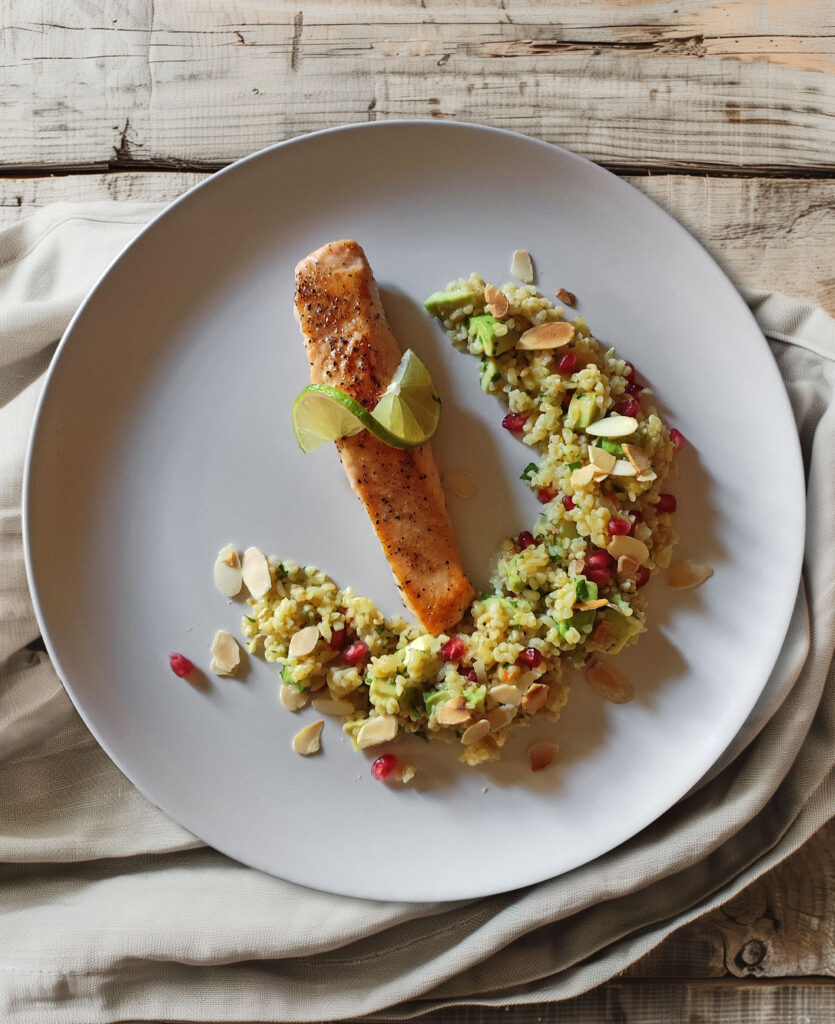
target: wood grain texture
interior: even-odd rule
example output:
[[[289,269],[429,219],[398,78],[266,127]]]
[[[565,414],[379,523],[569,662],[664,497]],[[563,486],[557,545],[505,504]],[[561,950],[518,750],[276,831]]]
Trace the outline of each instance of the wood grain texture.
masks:
[[[405,0],[383,4],[372,0],[296,3],[247,0],[232,7],[217,0],[197,5],[181,0],[104,0],[95,6],[80,0],[7,0],[2,6],[0,167],[117,166],[218,166],[270,143],[314,129],[377,118],[443,116],[530,132],[615,168],[835,172],[835,14],[827,0],[733,0],[723,3],[692,0],[678,4],[594,0],[559,6],[532,0]]]
[[[672,213],[707,247],[737,284],[776,290],[795,296],[814,300],[835,314],[835,181],[825,180],[712,178],[678,175],[628,177],[629,181]],[[54,201],[106,199],[168,202],[207,175],[192,173],[128,172],[47,178],[0,179],[0,228],[35,208]]]

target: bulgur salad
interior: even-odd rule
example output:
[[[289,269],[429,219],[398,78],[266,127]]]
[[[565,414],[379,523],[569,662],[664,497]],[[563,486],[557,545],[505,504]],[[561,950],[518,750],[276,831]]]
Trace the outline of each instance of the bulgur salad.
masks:
[[[321,569],[266,557],[251,547],[240,564],[231,548],[219,553],[220,574],[241,574],[252,595],[242,624],[247,650],[281,666],[281,702],[293,712],[312,704],[319,714],[339,716],[356,749],[379,747],[404,733],[461,744],[460,761],[472,766],[498,758],[509,736],[536,715],[556,720],[568,697],[562,665],[585,666],[588,682],[614,702],[629,700],[632,686],[605,659],[635,641],[646,627],[642,590],[653,572],[668,565],[676,537],[671,521],[677,502],[663,487],[684,437],[664,424],[632,366],[593,338],[583,317],[572,318],[530,284],[495,287],[473,274],[428,297],[426,311],[439,319],[453,346],[474,356],[483,392],[498,396],[508,407],[501,424],[530,449],[531,459],[521,478],[543,506],[535,522],[502,543],[488,592],[478,594],[454,631],[434,635],[400,617],[385,617],[370,600],[338,586]],[[557,747],[539,742],[529,750],[531,767],[537,770],[554,762]],[[297,736],[299,754],[318,751],[320,721]],[[413,771],[406,764],[397,776],[406,782]]]

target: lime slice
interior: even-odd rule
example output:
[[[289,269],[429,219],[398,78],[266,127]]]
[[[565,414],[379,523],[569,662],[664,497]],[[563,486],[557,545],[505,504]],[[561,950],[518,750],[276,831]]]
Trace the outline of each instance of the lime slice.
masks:
[[[352,435],[366,428],[377,438],[390,446],[403,449],[415,447],[428,442],[437,430],[441,412],[441,404],[428,370],[411,349],[406,351],[386,392],[371,413],[346,393],[330,386],[319,384],[309,385],[296,398],[292,407],[292,419],[297,440],[303,452],[310,452],[323,443]]]
[[[441,401],[437,394],[429,371],[416,354],[410,349],[405,352],[385,393],[374,408],[372,416],[382,428],[398,439],[397,447],[411,447],[423,444],[430,440],[437,431],[441,414]]]

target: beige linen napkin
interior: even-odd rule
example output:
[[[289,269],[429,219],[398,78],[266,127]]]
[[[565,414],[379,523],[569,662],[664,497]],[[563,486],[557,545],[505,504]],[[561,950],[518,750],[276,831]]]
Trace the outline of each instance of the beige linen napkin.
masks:
[[[449,1003],[503,1003],[567,998],[602,982],[645,953],[678,926],[727,899],[803,843],[835,811],[835,679],[832,672],[835,618],[835,324],[816,308],[768,293],[750,294],[747,299],[771,343],[792,400],[803,444],[809,495],[805,580],[789,635],[757,721],[764,728],[727,767],[634,839],[591,864],[528,889],[465,904],[419,905],[368,902],[315,892],[257,873],[203,846],[144,799],[101,752],[71,705],[37,640],[38,630],[26,585],[21,545],[20,492],[26,439],[45,368],[71,314],[107,263],[159,208],[148,204],[98,203],[49,207],[0,235],[0,890],[0,1019],[9,1024],[93,1024],[121,1020],[233,1021],[324,1020],[363,1015],[405,1018]]]

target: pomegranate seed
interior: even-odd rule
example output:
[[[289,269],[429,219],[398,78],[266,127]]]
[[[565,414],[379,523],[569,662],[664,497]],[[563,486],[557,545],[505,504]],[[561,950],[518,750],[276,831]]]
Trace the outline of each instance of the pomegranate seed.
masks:
[[[471,666],[461,673],[459,669],[459,674],[462,674],[465,679],[470,682],[477,682],[478,678],[476,670]]]
[[[601,549],[597,549],[586,556],[585,561],[586,566],[595,568],[608,569],[612,562],[612,558],[607,551]]]
[[[630,396],[616,405],[615,410],[617,413],[624,416],[635,417],[641,409],[638,401],[634,397]]]
[[[345,663],[351,666],[359,665],[367,659],[369,652],[369,648],[367,644],[361,641],[357,641],[348,646],[343,652],[343,659]]]
[[[527,667],[533,669],[540,667],[545,661],[544,655],[537,648],[531,647],[527,647],[520,652],[517,658],[516,663]]]
[[[603,587],[612,585],[613,580],[610,571],[596,566],[586,566],[584,569],[584,575],[590,581],[598,585],[598,587]]]
[[[639,589],[647,584],[650,578],[650,570],[644,566],[639,566],[635,578],[636,589]]]
[[[607,529],[608,533],[614,536],[621,535],[625,535],[629,533],[631,529],[631,524],[628,520],[618,517],[611,517],[607,525]]]
[[[519,413],[507,413],[502,421],[502,426],[512,433],[523,433],[524,427],[526,421],[526,417]]]
[[[464,640],[461,636],[456,636],[451,638],[441,646],[440,651],[441,657],[445,662],[458,661],[462,658],[466,650],[466,645]]]
[[[670,439],[675,452],[680,452],[685,447],[688,442],[684,435],[676,428],[672,428],[670,431]]]
[[[677,500],[674,495],[667,493],[661,493],[655,505],[656,512],[663,513],[674,513],[677,509]]]
[[[562,500],[563,507],[568,511],[572,510],[575,506],[575,503],[573,499],[570,495],[565,495]]]
[[[631,362],[627,361],[625,364],[623,375],[627,380],[633,380],[637,372],[634,366]]]
[[[194,668],[193,663],[183,655],[178,653],[171,653],[169,657],[170,666],[172,670],[178,677],[185,678],[190,675]]]
[[[332,630],[332,635],[329,644],[330,649],[335,650],[341,650],[344,646],[346,634],[346,629],[344,628]]]
[[[537,498],[540,503],[547,504],[556,497],[556,490],[552,487],[548,486],[537,491]]]
[[[633,380],[628,383],[625,391],[631,395],[636,396],[641,393],[642,390],[644,390],[644,386],[637,382]]]
[[[397,758],[392,754],[385,754],[380,756],[372,763],[371,770],[373,777],[380,781],[385,780],[397,766]]]
[[[577,360],[575,352],[571,351],[563,355],[557,362],[557,372],[563,375],[569,375],[573,373],[576,367]]]
[[[524,550],[536,544],[533,534],[528,531],[523,531],[518,535],[516,543],[520,550]]]

